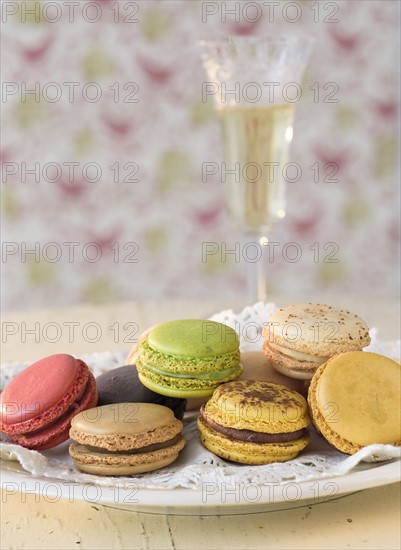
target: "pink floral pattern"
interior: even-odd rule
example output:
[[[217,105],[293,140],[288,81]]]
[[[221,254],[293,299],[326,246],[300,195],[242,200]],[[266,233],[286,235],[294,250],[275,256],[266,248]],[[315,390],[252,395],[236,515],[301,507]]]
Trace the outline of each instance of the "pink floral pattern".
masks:
[[[222,161],[221,139],[211,103],[202,103],[201,88],[204,77],[195,40],[211,35],[307,32],[316,36],[318,42],[303,84],[303,97],[297,108],[291,159],[302,167],[302,179],[288,186],[287,217],[273,228],[270,240],[277,243],[273,261],[265,260],[271,291],[305,291],[327,288],[345,292],[396,292],[399,241],[397,200],[398,102],[397,46],[399,2],[376,0],[320,2],[319,20],[315,22],[314,2],[298,1],[302,16],[296,23],[288,23],[278,11],[274,23],[269,23],[266,13],[255,24],[230,15],[223,23],[220,2],[155,1],[119,2],[118,18],[114,2],[97,0],[102,19],[95,23],[85,22],[80,5],[71,24],[65,7],[59,22],[45,21],[54,16],[43,0],[24,24],[19,13],[7,16],[3,41],[3,80],[10,86],[3,100],[3,265],[4,305],[8,308],[61,306],[75,303],[167,297],[237,297],[244,293],[244,263],[231,255],[223,263],[219,254],[202,259],[202,243],[213,242],[233,249],[243,236],[233,227],[225,211],[224,190],[217,178],[202,182],[202,163]],[[282,251],[295,241],[303,255],[297,262],[288,261]],[[330,176],[330,163],[338,167],[337,182],[322,181]],[[323,101],[334,88],[327,83],[335,83],[337,104]],[[324,22],[336,5],[338,22]],[[206,4],[219,12],[205,18]],[[319,163],[319,181],[315,181],[314,163]],[[95,17],[94,1],[86,15]],[[310,89],[318,82],[320,98]],[[40,97],[22,91],[36,88]],[[38,177],[26,171],[35,169],[39,164]],[[59,101],[51,101],[61,89]]]

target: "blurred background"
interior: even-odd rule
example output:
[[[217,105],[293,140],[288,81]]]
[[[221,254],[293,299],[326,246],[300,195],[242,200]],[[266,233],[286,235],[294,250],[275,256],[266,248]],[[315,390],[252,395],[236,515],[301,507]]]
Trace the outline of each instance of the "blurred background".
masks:
[[[245,265],[232,254],[223,262],[219,253],[204,259],[204,243],[223,243],[232,250],[243,236],[232,224],[226,212],[221,176],[202,178],[202,162],[222,162],[221,136],[211,100],[202,102],[202,82],[206,81],[195,40],[216,35],[256,35],[308,33],[316,36],[317,44],[302,86],[302,99],[297,106],[291,157],[302,169],[300,180],[287,186],[287,216],[273,227],[270,238],[278,244],[267,264],[270,295],[297,292],[306,296],[317,291],[397,296],[399,276],[399,168],[398,164],[399,78],[399,2],[386,0],[282,2],[271,12],[272,2],[124,1],[2,2],[3,131],[2,150],[2,267],[3,307],[9,310],[162,298],[237,298],[244,294]],[[297,262],[288,261],[282,252],[287,244],[296,242],[302,254]],[[339,168],[333,176],[330,166]]]

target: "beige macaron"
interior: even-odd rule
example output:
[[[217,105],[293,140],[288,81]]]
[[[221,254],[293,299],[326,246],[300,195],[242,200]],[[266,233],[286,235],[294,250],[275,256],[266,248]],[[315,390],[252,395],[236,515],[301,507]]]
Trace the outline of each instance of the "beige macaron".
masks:
[[[317,368],[335,354],[351,351],[359,351],[370,344],[369,329],[365,322],[357,315],[347,310],[333,307],[323,304],[299,304],[280,308],[274,312],[264,327],[262,333],[264,342],[263,347],[264,352],[271,361],[275,369],[286,376],[306,380],[311,379]]]
[[[80,413],[73,418],[70,431],[70,436],[74,441],[70,447],[69,452],[78,468],[85,472],[100,475],[129,475],[147,472],[164,467],[173,462],[178,456],[179,451],[184,447],[185,441],[180,433],[183,427],[182,422],[174,417],[172,410],[161,405],[145,403],[121,403],[101,406]]]

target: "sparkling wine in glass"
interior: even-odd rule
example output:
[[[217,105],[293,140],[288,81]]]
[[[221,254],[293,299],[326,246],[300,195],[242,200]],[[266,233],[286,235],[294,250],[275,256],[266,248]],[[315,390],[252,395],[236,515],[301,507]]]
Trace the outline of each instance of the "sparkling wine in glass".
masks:
[[[218,40],[205,40],[201,42],[203,64],[209,80],[203,83],[203,102],[212,97],[221,125],[224,148],[224,159],[221,172],[226,189],[226,199],[229,213],[234,223],[244,231],[245,242],[262,247],[268,243],[268,233],[276,220],[285,217],[285,177],[293,131],[294,108],[302,95],[301,79],[314,45],[314,38],[307,36],[286,38],[232,37]],[[255,261],[255,256],[247,262],[250,299],[266,300],[266,275],[262,260]]]

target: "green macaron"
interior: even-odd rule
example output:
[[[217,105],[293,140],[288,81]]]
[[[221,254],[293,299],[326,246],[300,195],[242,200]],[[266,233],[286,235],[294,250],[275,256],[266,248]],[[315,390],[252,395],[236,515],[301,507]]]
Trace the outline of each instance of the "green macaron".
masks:
[[[153,328],[146,339],[142,341],[139,347],[137,359],[137,367],[140,380],[148,388],[163,395],[186,398],[210,396],[220,384],[236,379],[244,370],[240,362],[239,341],[237,333],[232,329],[224,324],[212,321],[195,319],[186,319],[163,323]]]

